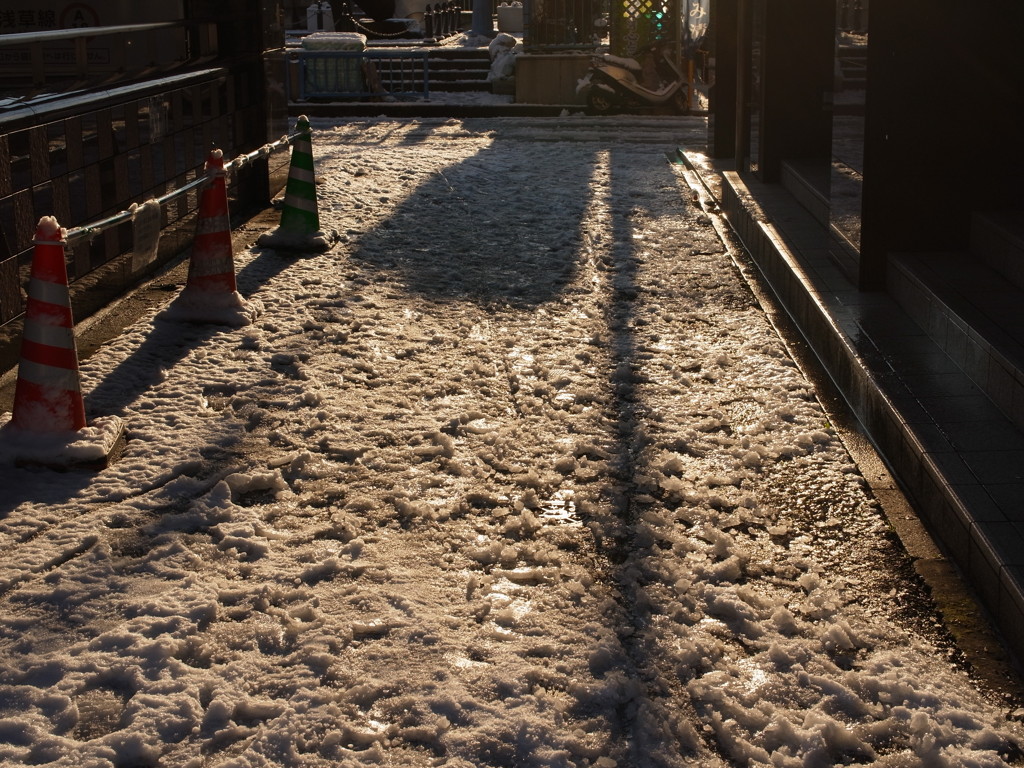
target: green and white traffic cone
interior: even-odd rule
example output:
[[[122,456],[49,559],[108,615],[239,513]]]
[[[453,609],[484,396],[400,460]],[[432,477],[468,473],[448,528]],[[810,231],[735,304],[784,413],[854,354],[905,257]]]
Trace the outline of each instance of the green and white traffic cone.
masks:
[[[298,134],[293,146],[280,226],[284,230],[305,234],[317,233],[320,228],[314,176],[314,169],[310,123],[305,116],[300,116],[297,121],[296,130]]]
[[[296,126],[297,136],[293,144],[288,178],[286,185],[280,224],[276,229],[261,235],[257,242],[260,246],[287,251],[314,252],[323,252],[329,249],[337,239],[336,233],[321,232],[315,184],[315,176],[310,123],[306,116],[299,116]]]

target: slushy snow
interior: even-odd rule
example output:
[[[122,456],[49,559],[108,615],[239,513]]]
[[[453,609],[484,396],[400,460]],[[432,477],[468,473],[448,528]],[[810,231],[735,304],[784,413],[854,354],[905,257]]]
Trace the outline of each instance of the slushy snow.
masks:
[[[239,292],[264,308],[247,327],[141,319],[81,364],[89,415],[118,415],[128,430],[123,456],[99,473],[0,467],[0,763],[6,766],[249,768],[268,766],[664,766],[870,766],[992,768],[1020,762],[1021,726],[948,657],[948,638],[845,447],[668,153],[705,140],[700,118],[571,117],[540,119],[313,120],[320,219],[342,238],[327,254],[300,255],[254,246],[236,254]]]

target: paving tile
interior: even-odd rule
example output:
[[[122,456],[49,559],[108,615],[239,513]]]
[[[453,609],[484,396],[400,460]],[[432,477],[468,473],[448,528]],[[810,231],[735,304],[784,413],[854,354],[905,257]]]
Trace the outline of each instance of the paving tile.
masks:
[[[995,484],[986,486],[986,490],[992,499],[1000,508],[1008,520],[1024,527],[1024,483],[1007,483],[1005,484]]]
[[[972,585],[987,605],[997,605],[1002,589],[1000,576],[1006,549],[1014,552],[1015,546],[1024,551],[1024,542],[1011,524],[1003,522],[982,522],[973,524],[970,533],[970,550],[967,569],[970,575]]]
[[[941,452],[927,452],[923,455],[927,460],[931,461],[947,483],[955,488],[964,488],[970,485],[976,489],[981,487],[977,478],[965,462],[960,454],[952,450]]]
[[[1001,523],[1014,524],[994,500],[989,493],[986,487],[976,483],[953,484],[951,489],[970,515],[972,522]]]
[[[1024,537],[1013,523],[997,521],[978,521],[972,529],[972,537],[986,558],[991,563],[996,563],[1018,565],[1024,563]]]
[[[901,421],[913,427],[917,425],[930,424],[934,423],[933,419],[921,404],[917,398],[909,394],[909,390],[902,393],[894,393],[891,399]]]
[[[963,366],[967,358],[968,336],[967,329],[953,319],[952,318],[946,327],[946,333],[944,341],[941,345],[943,349],[958,366]]]
[[[922,330],[917,326],[906,312],[896,306],[876,305],[870,305],[862,309],[858,322],[864,333],[875,338],[882,338],[895,336],[912,338],[921,343],[925,343],[927,338]]]
[[[963,452],[962,456],[965,462],[981,483],[988,485],[1015,485],[1024,482],[1024,451],[1008,451],[991,450],[985,451]]]
[[[918,398],[922,405],[938,424],[968,421],[993,420],[999,419],[1000,413],[988,397],[980,395],[956,395]]]
[[[982,395],[981,389],[970,378],[960,371],[944,373],[932,374],[917,373],[902,375],[901,379],[910,392],[920,397],[943,397],[973,395]]]
[[[997,612],[999,626],[1005,638],[1019,638],[1024,637],[1024,590],[1022,586],[1024,582],[1024,568],[1017,566],[1003,568],[1001,575],[1001,592]]]
[[[851,287],[849,291],[836,291],[835,296],[841,303],[847,306],[863,306],[880,305],[885,306],[891,304],[892,300],[889,296],[876,292],[863,292]]]
[[[1014,607],[1018,611],[1017,622],[1022,636],[1024,636],[1024,585],[1024,564],[1013,564],[1004,566],[1001,576],[1007,595],[1012,602],[1008,604],[1001,601],[1000,607]]]
[[[986,387],[989,395],[998,406],[1008,415],[1012,414],[1012,409],[1014,389],[1017,385],[1014,373],[994,357],[990,357],[989,361]]]
[[[943,424],[942,428],[954,449],[960,451],[999,450],[1014,451],[1024,451],[1024,435],[1004,419],[997,420],[952,422]]]
[[[966,344],[964,358],[961,364],[964,373],[982,386],[988,386],[992,357],[992,347],[986,342],[980,341],[972,335]]]
[[[933,422],[912,425],[912,432],[915,448],[919,455],[926,455],[948,453],[955,453],[953,446],[943,428]]]

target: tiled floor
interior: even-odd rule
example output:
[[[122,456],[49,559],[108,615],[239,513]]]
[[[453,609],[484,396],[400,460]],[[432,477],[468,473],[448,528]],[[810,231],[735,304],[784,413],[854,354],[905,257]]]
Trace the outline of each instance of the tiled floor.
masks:
[[[978,334],[973,335],[955,305],[966,301],[982,308],[986,323],[1006,322],[1002,339],[1019,339],[1024,291],[1016,297],[987,279],[965,281],[952,273],[930,276],[954,284],[959,294],[945,302],[933,300],[921,285],[896,287],[903,305],[887,293],[858,291],[830,256],[827,230],[780,185],[763,184],[731,172],[722,172],[723,207],[730,222],[850,404],[918,512],[967,577],[1019,658],[1024,658],[1024,433],[1010,417],[1018,388],[1024,394],[1024,376]],[[929,270],[951,269],[955,262],[938,259]]]

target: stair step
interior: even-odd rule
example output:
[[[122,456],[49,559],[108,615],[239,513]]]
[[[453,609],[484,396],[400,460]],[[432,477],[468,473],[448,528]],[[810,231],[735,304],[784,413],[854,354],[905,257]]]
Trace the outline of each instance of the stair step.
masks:
[[[1017,287],[1024,290],[1024,212],[1016,211],[977,213],[972,216],[970,249],[972,253]]]
[[[465,59],[489,59],[489,51],[485,48],[452,48],[434,48],[429,53],[430,58]]]
[[[438,60],[431,58],[429,64],[431,70],[444,71],[486,71],[490,69],[490,64],[489,60],[446,60],[444,59]]]
[[[866,60],[868,55],[867,47],[864,46],[841,45],[843,46],[839,46],[838,53],[839,58],[854,59],[862,59]]]
[[[446,92],[491,92],[491,86],[490,82],[484,81],[474,81],[470,82],[464,81],[440,82],[435,82],[431,80],[430,87],[431,91]]]
[[[438,71],[432,68],[429,71],[429,79],[432,88],[448,84],[467,83],[486,83],[489,75],[489,70],[469,71]],[[392,73],[382,68],[378,70],[378,74],[384,82],[401,80],[407,82],[413,80],[421,80],[423,76],[423,70],[419,68],[405,69],[399,72]]]
[[[892,272],[888,278],[889,290],[912,318],[993,403],[1020,428],[1024,430],[1024,410],[1018,406],[1024,397],[1024,348],[1016,338],[1002,329],[1024,325],[1024,291],[986,264],[972,263],[971,253],[929,254],[892,254],[891,259]]]
[[[437,70],[431,67],[429,71],[431,80],[446,81],[471,80],[479,80],[486,79],[490,70]]]
[[[448,92],[463,91],[490,91],[492,85],[486,78],[486,74],[476,78],[456,77],[437,77],[435,72],[431,72],[429,79],[429,90],[434,91]],[[422,71],[416,71],[393,76],[386,72],[379,73],[382,85],[389,90],[405,90],[413,83],[422,84],[423,76]]]

